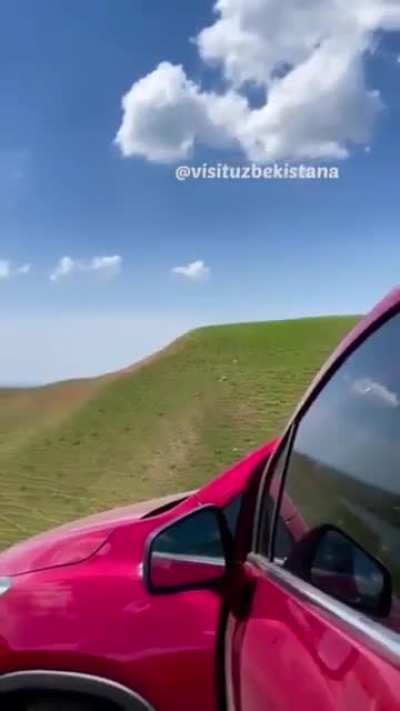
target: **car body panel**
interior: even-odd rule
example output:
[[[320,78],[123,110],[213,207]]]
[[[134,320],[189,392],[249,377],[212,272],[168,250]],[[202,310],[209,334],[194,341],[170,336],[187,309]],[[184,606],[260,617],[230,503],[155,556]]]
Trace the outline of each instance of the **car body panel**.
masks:
[[[185,499],[191,492],[155,499],[97,514],[59,527],[49,532],[44,533],[9,548],[0,554],[0,576],[12,576],[49,568],[82,562],[91,556],[103,545],[114,530],[125,523],[138,520],[158,508]]]
[[[394,663],[380,656],[349,632],[337,625],[334,619],[330,618],[315,606],[305,602],[289,592],[254,565],[247,564],[247,573],[254,580],[255,590],[251,613],[246,621],[235,626],[230,644],[240,648],[239,658],[235,660],[236,682],[235,703],[229,707],[238,711],[263,711],[267,709],[284,711],[317,709],[321,711],[347,711],[351,709],[372,709],[391,711],[399,708],[399,672]]]
[[[217,710],[216,677],[217,638],[222,604],[222,590],[202,589],[159,595],[148,592],[143,576],[145,552],[154,533],[184,515],[207,503],[224,506],[245,489],[254,469],[267,459],[272,447],[270,443],[237,463],[215,481],[183,499],[178,495],[178,503],[172,508],[150,516],[151,511],[167,502],[158,501],[96,516],[61,528],[14,548],[0,556],[1,572],[38,567],[42,569],[12,577],[12,589],[0,598],[0,674],[41,669],[83,673],[113,680],[134,691],[158,711],[186,711],[189,703],[192,711]],[[71,554],[78,542],[100,543],[82,562]],[[40,559],[41,544],[44,550]]]
[[[220,596],[214,591],[202,590],[165,596],[149,594],[143,583],[141,554],[152,527],[149,519],[129,531],[120,529],[113,534],[105,546],[82,565],[70,566],[21,576],[13,581],[13,590],[2,598],[2,620],[0,626],[0,658],[3,672],[35,668],[78,671],[112,679],[136,691],[157,709],[170,708],[185,709],[195,686],[197,693],[194,709],[214,698],[214,657],[215,635],[220,606]],[[135,535],[129,550],[125,542],[130,533]],[[14,620],[29,620],[29,624],[16,625]],[[177,685],[181,702],[177,698]]]

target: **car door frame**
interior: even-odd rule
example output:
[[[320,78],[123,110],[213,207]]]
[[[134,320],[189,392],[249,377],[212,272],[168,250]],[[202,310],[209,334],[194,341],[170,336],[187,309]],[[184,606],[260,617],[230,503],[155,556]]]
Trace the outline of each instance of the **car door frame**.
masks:
[[[343,603],[316,588],[273,562],[272,555],[280,507],[285,486],[287,469],[298,427],[303,417],[325,386],[351,354],[370,336],[400,311],[400,288],[392,292],[374,308],[370,314],[362,319],[336,349],[314,379],[289,420],[283,435],[266,465],[260,481],[255,509],[251,548],[246,557],[244,566],[248,563],[256,568],[265,576],[278,584],[281,588],[314,605],[324,614],[336,620],[361,641],[392,663],[400,664],[400,635],[384,627],[367,616],[353,610]],[[261,554],[257,551],[264,526],[263,515],[265,496],[275,471],[275,467],[285,446],[287,450],[272,517],[271,534],[267,556]],[[230,708],[236,708],[234,686],[230,666],[225,664],[225,695]],[[225,632],[225,658],[230,652],[226,647],[228,625],[232,623],[232,612],[227,617],[227,624]]]

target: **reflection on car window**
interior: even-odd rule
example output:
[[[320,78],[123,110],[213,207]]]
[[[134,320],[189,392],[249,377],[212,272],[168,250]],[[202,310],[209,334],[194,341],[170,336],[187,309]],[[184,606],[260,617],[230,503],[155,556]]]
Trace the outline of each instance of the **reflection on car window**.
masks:
[[[179,555],[190,555],[223,558],[224,552],[215,517],[208,509],[195,511],[195,515],[188,516],[177,521],[168,528],[161,532],[156,538],[155,546],[154,550],[158,553],[165,553]]]
[[[168,529],[166,531],[163,536],[158,542],[158,552],[165,552],[186,555],[192,555],[203,556],[209,558],[219,558],[223,557],[223,551],[221,547],[221,542],[215,527],[215,520],[205,512],[200,529],[198,517],[189,517],[179,521]],[[223,509],[229,529],[233,536],[236,534],[238,521],[243,495],[239,494]]]
[[[301,536],[318,526],[331,523],[346,532],[368,552],[383,563],[392,575],[396,596],[400,593],[400,316],[396,315],[374,333],[351,355],[323,389],[300,423],[296,436],[288,467],[285,495],[290,502],[294,512],[292,531],[295,545]]]

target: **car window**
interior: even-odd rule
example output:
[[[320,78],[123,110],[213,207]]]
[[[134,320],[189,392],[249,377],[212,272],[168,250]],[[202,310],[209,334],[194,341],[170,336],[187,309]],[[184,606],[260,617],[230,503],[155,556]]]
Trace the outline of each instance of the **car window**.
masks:
[[[343,575],[343,559],[353,550],[347,569],[357,571],[358,584],[373,588],[376,581],[367,579],[375,574],[373,564],[364,562],[366,553],[383,564],[392,577],[393,592],[397,600],[400,595],[400,316],[396,315],[377,330],[351,354],[323,389],[299,423],[288,463],[284,496],[293,513],[289,525],[292,540],[286,552],[289,570],[292,550],[305,536],[318,527],[333,526],[351,538],[354,547],[334,544],[335,538],[329,538],[330,543],[320,555],[319,564],[326,562],[325,574],[335,572]],[[273,554],[277,561],[283,557],[276,546]]]

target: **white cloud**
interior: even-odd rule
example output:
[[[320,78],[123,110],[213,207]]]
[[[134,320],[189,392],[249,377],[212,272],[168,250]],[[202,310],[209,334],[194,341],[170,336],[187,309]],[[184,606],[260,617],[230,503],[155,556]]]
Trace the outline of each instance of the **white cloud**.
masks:
[[[18,266],[13,266],[12,262],[9,260],[0,259],[0,281],[7,280],[19,275],[24,275],[28,274],[31,270],[31,264],[25,264]]]
[[[176,275],[181,276],[192,281],[204,281],[208,279],[210,275],[211,271],[209,267],[205,265],[204,261],[200,260],[195,261],[183,266],[177,266],[172,269],[172,273]]]
[[[69,276],[77,272],[94,272],[101,273],[106,276],[110,277],[114,276],[120,272],[122,264],[122,258],[117,254],[112,256],[108,256],[94,257],[90,260],[75,260],[68,256],[65,256],[61,258],[54,269],[50,274],[50,281],[57,281],[62,278]]]
[[[121,256],[117,255],[112,256],[94,257],[87,266],[83,265],[83,269],[87,271],[93,271],[106,273],[110,276],[116,275],[121,269],[122,264],[122,260]]]
[[[248,108],[247,101],[234,92],[228,92],[221,96],[201,91],[199,87],[187,77],[182,67],[173,65],[168,62],[162,62],[155,70],[134,84],[123,98],[123,120],[116,137],[116,142],[124,156],[142,156],[151,161],[168,162],[180,160],[190,155],[196,142],[202,142],[211,145],[222,145],[231,143],[235,138],[235,127]]]
[[[182,67],[163,62],[152,72],[131,86],[130,91],[123,97],[122,104],[124,114],[122,123],[115,139],[124,156],[139,155],[155,161],[172,161],[184,158],[192,147],[201,122],[201,102],[200,93],[197,86],[187,79]]]
[[[65,256],[60,259],[58,263],[50,275],[50,281],[56,281],[61,278],[69,275],[77,269],[77,263],[73,259],[68,256]]]
[[[211,26],[202,30],[195,41],[202,61],[220,68],[227,89],[221,94],[205,91],[187,76],[182,67],[163,62],[152,72],[135,83],[123,98],[123,119],[115,140],[124,156],[141,156],[153,161],[170,162],[190,157],[197,143],[220,147],[239,146],[248,159],[263,161],[285,159],[346,158],[353,144],[367,144],[382,104],[378,91],[369,89],[365,83],[365,56],[374,49],[376,32],[400,29],[400,3],[394,0],[312,0],[302,3],[297,0],[218,0],[215,4],[216,20]],[[265,91],[265,104],[258,108],[250,107],[246,92],[249,81]]]

